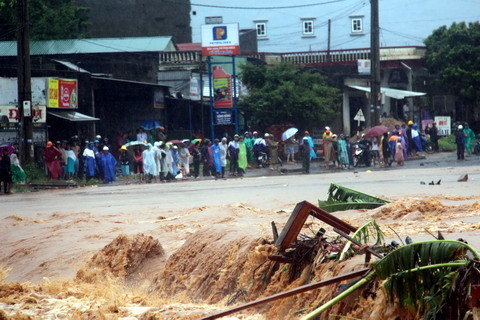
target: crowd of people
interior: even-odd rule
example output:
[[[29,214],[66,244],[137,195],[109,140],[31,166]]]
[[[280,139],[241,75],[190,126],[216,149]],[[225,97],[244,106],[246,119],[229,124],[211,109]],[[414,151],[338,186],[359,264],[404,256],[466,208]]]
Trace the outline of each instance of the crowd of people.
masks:
[[[78,137],[74,136],[68,141],[47,142],[43,154],[50,179],[69,179],[75,177],[84,178],[88,181],[95,178],[109,184],[116,180],[117,175],[123,176],[125,183],[130,184],[132,180],[143,182],[167,182],[176,180],[197,179],[201,174],[205,177],[212,177],[216,179],[224,179],[228,176],[243,176],[248,168],[263,165],[256,160],[263,154],[267,154],[268,164],[272,170],[277,169],[280,161],[278,154],[278,143],[273,136],[267,133],[261,136],[256,132],[247,132],[243,135],[234,135],[230,141],[225,137],[221,139],[193,139],[175,140],[167,141],[164,129],[160,127],[159,134],[153,134],[142,129],[137,130],[136,140],[130,140],[122,133],[117,134],[116,146],[112,147],[108,139],[97,135],[93,141],[84,141],[83,149]],[[152,141],[153,136],[159,140]]]
[[[304,131],[300,140],[297,133],[292,135],[282,143],[269,133],[261,134],[255,131],[233,136],[230,140],[225,137],[218,139],[168,140],[163,127],[153,131],[137,130],[136,135],[130,136],[121,131],[117,132],[113,146],[108,138],[97,135],[92,141],[82,140],[76,135],[65,141],[47,142],[43,154],[49,178],[53,180],[79,178],[88,181],[95,178],[104,183],[113,183],[120,175],[125,183],[138,182],[166,182],[180,180],[197,179],[201,176],[222,179],[235,176],[242,177],[249,168],[266,167],[276,171],[282,163],[279,153],[279,146],[283,146],[287,164],[302,161],[303,172],[310,173],[311,161],[316,158],[319,151],[308,131]],[[330,127],[326,127],[322,135],[323,166],[328,169],[335,168],[347,169],[359,165],[390,167],[394,161],[401,167],[408,157],[414,157],[424,149],[427,133],[434,151],[439,152],[438,140],[439,136],[435,121],[423,133],[414,122],[408,120],[407,124],[397,125],[392,131],[374,135],[368,133],[352,137],[333,133]],[[5,193],[9,192],[11,184],[25,181],[25,173],[19,164],[18,154],[13,147],[0,149],[0,179]],[[457,159],[464,160],[464,151],[472,153],[471,142],[476,136],[470,128],[459,125],[455,133],[455,142],[457,146]],[[359,163],[358,155],[364,151],[366,155],[363,163]],[[357,153],[358,148],[363,149]]]

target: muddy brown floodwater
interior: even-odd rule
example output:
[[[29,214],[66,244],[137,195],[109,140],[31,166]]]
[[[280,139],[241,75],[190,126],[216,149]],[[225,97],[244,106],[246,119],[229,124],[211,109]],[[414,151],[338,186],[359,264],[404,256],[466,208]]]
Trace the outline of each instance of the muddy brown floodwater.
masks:
[[[334,214],[357,227],[372,219],[376,220],[389,240],[396,239],[396,233],[403,237],[410,236],[416,241],[429,239],[440,230],[447,239],[464,238],[479,249],[480,209],[480,167],[475,165],[469,167],[441,168],[422,168],[412,167],[394,171],[352,172],[299,176],[260,177],[222,181],[200,181],[180,183],[88,188],[1,196],[0,229],[0,319],[194,319],[223,310],[239,304],[363,267],[363,257],[358,256],[340,263],[324,260],[305,267],[293,279],[288,264],[274,264],[267,257],[277,251],[272,242],[271,221],[275,221],[280,231],[297,202],[305,200],[315,203],[319,199],[325,199],[328,185],[332,182],[387,199],[392,202],[374,210],[350,210]],[[338,287],[334,285],[273,302],[234,314],[229,319],[297,319],[334,295]],[[380,289],[376,298],[354,296],[332,308],[328,313],[363,319],[393,319],[403,311],[389,304]],[[329,238],[335,236],[328,226],[311,217],[302,232],[311,236],[321,227],[326,227]],[[420,185],[418,181],[441,175],[442,186]],[[470,180],[460,184],[455,178],[465,173],[469,173]]]

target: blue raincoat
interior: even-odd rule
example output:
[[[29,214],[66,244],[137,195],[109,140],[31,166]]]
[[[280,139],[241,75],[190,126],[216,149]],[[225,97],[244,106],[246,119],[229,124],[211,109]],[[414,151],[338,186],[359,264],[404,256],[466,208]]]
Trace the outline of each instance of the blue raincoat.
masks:
[[[311,136],[304,136],[308,139],[308,143],[310,147],[310,159],[312,159],[316,158],[316,153],[315,153],[313,140]]]
[[[178,161],[178,152],[177,150],[172,148],[171,150],[172,162],[171,172],[174,177],[178,174],[178,165],[177,167]]]
[[[115,181],[116,179],[115,171],[117,162],[111,153],[106,153],[108,154],[102,154],[100,160],[101,163],[101,167],[103,171],[104,183],[109,183]]]
[[[217,173],[221,173],[222,169],[221,160],[220,150],[220,146],[218,144],[214,144],[212,147],[213,153],[213,161],[215,169]]]

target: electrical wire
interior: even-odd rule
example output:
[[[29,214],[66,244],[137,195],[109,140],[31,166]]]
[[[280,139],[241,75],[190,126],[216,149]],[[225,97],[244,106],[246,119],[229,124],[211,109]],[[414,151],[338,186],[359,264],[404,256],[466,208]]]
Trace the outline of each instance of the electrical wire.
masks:
[[[261,10],[282,9],[286,9],[297,8],[308,7],[324,5],[332,3],[342,2],[348,0],[333,0],[329,1],[317,3],[314,3],[298,5],[284,6],[260,7],[249,7],[229,6],[215,5],[205,4],[191,3],[191,6],[205,7],[214,8],[230,9],[251,10]]]

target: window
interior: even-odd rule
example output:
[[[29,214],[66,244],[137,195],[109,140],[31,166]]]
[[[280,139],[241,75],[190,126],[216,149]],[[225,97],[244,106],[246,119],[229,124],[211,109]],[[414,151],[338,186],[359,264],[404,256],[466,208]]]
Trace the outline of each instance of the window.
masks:
[[[257,36],[260,37],[265,37],[267,36],[266,23],[264,22],[260,23],[256,23]]]
[[[363,33],[363,18],[361,17],[352,17],[351,20],[351,32],[356,34]]]
[[[302,23],[303,28],[302,33],[304,35],[313,35],[314,33],[314,21],[312,20],[303,20]]]

